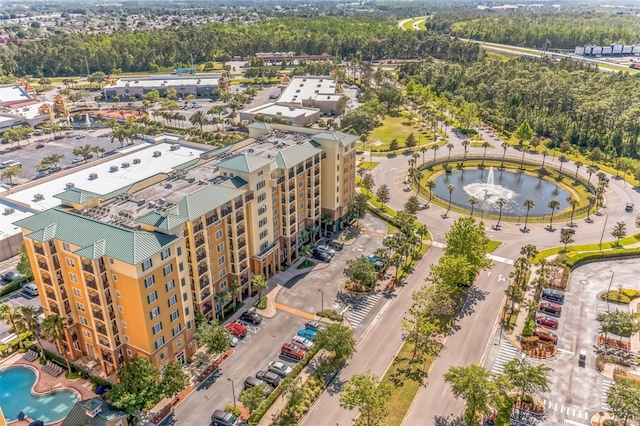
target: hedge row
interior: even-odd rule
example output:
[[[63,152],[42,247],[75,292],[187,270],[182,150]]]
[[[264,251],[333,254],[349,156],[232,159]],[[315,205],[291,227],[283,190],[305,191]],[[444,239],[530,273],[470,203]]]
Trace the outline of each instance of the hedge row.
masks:
[[[96,387],[100,385],[106,385],[113,386],[113,383],[101,378],[97,376],[90,375],[89,371],[82,368],[78,366],[72,362],[70,362],[72,372],[79,374],[81,378],[89,380],[93,385],[93,391],[95,391]],[[67,366],[66,359],[59,355],[45,349],[44,350],[46,357],[52,360],[57,364],[66,370]],[[39,353],[40,353],[40,348],[36,346],[29,348]]]
[[[0,288],[0,298],[17,291],[21,289],[23,285],[30,281],[30,277],[23,277],[12,281],[8,284]]]
[[[635,248],[633,249],[624,249],[601,252],[592,252],[580,253],[574,256],[560,255],[558,256],[557,260],[563,263],[572,269],[585,262],[601,260],[640,256],[640,248]]]
[[[20,340],[27,348],[30,343],[29,339],[33,336],[32,335],[31,331],[27,331],[20,334],[20,339],[16,339],[7,345],[3,344],[0,344],[0,356],[5,357],[14,352],[19,348]]]
[[[292,370],[292,371],[282,382],[269,396],[258,409],[253,412],[247,422],[250,425],[256,425],[266,413],[271,406],[282,393],[285,389],[289,388],[290,384],[295,380],[300,373],[309,363],[321,348],[319,345],[314,345],[311,350],[309,350],[305,356]]]

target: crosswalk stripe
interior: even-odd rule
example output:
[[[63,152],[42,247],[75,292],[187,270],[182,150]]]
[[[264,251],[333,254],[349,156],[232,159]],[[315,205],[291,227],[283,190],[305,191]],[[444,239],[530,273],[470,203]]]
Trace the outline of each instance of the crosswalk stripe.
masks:
[[[353,328],[357,328],[357,327],[364,319],[378,302],[381,299],[382,295],[377,293],[375,294],[367,295],[346,313],[346,318]]]

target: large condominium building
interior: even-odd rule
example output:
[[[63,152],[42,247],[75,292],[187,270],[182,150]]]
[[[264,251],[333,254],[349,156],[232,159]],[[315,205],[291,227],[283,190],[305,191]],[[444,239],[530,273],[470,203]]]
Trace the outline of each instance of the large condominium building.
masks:
[[[158,139],[143,148],[128,152],[99,164],[12,194],[13,202],[48,208],[15,223],[21,227],[45,314],[57,314],[67,319],[66,344],[64,348],[73,360],[100,366],[105,375],[113,374],[125,360],[135,355],[144,356],[159,364],[168,359],[187,360],[197,348],[193,338],[196,311],[210,318],[222,309],[217,296],[238,283],[237,298],[251,294],[251,277],[260,274],[270,279],[283,266],[296,260],[301,246],[320,237],[324,220],[330,229],[343,227],[354,195],[356,135],[255,123],[250,126],[250,138],[225,148],[214,149],[173,139],[170,144]]]

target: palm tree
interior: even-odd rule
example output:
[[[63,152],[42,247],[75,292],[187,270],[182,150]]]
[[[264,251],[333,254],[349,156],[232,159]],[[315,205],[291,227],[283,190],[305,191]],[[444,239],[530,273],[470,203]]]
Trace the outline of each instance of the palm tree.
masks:
[[[227,291],[226,291],[219,293],[214,296],[217,302],[217,303],[220,307],[219,311],[216,312],[216,319],[219,313],[222,317],[223,316],[222,320],[224,320],[224,308],[231,300],[232,298],[231,294]]]
[[[54,340],[59,351],[65,358],[67,366],[68,372],[72,373],[70,361],[68,357],[68,351],[63,346],[63,342],[66,338],[65,332],[66,326],[66,320],[57,315],[48,315],[43,321],[41,325],[41,332],[44,337],[49,340]]]
[[[433,160],[435,163],[436,158],[436,154],[438,149],[439,149],[439,147],[436,143],[436,145],[433,145],[432,150],[433,148],[434,154]]]
[[[579,169],[583,164],[582,162],[578,161],[576,161],[575,164],[576,168],[575,177],[576,180],[578,177],[578,173]]]
[[[484,162],[486,155],[487,148],[490,146],[490,143],[486,141],[485,140],[482,144],[483,148],[484,148],[482,164],[484,164]]]
[[[523,204],[523,205],[527,210],[525,219],[524,232],[528,231],[527,230],[528,217],[529,215],[530,209],[534,207],[535,203],[532,199],[526,199]]]
[[[101,153],[102,155],[105,151],[105,149],[101,147],[96,145],[91,147],[91,152],[92,152],[96,154],[96,158],[99,158]]]
[[[38,323],[38,318],[39,314],[37,310],[30,306],[20,306],[20,319],[25,329],[31,331],[32,335],[36,337],[37,343],[40,349],[41,354],[41,358],[45,359],[44,350],[40,340],[39,334],[37,333]]]
[[[449,191],[449,200],[447,212],[446,211],[445,216],[449,213],[451,206],[452,196],[452,192],[457,188],[453,185],[451,184],[447,187]]]
[[[264,276],[262,275],[255,275],[251,281],[251,286],[253,291],[257,291],[258,293],[258,300],[260,300],[262,296],[262,292],[267,289],[267,281],[266,281]]]
[[[429,201],[433,200],[432,199],[432,190],[435,186],[436,185],[435,181],[431,180],[427,181],[426,180],[425,184],[429,190]]]
[[[24,349],[24,345],[21,338],[20,333],[18,326],[20,321],[20,315],[19,311],[7,303],[3,303],[0,307],[0,319],[8,324],[13,332],[15,332],[18,337],[18,343],[20,349]]]
[[[321,216],[321,222],[325,225],[324,234],[326,237],[328,226],[333,224],[333,216],[329,213],[323,213]],[[365,169],[360,169],[363,170]]]
[[[454,148],[454,144],[450,142],[446,145],[448,149],[448,159],[450,159],[451,155],[451,150]]]
[[[545,159],[546,159],[547,154],[546,149],[545,152],[544,150],[542,154],[543,156],[543,161],[541,167],[542,170],[544,170]]]
[[[468,201],[471,206],[471,216],[473,216],[474,210],[475,205],[479,203],[479,201],[476,197],[472,196]]]
[[[229,289],[230,292],[233,296],[233,309],[235,312],[236,306],[238,293],[241,288],[241,286],[237,279],[233,279],[230,284]]]
[[[462,141],[462,144],[464,148],[464,158],[466,158],[467,154],[467,150],[470,144],[470,143],[469,139],[466,139]]]
[[[496,225],[496,228],[499,228],[500,225],[503,208],[506,205],[507,201],[504,197],[502,197],[497,200],[497,204],[499,205],[499,217],[498,221]]]
[[[548,206],[551,210],[550,222],[549,227],[550,230],[553,230],[552,223],[555,210],[559,208],[560,206],[560,202],[554,199],[554,200],[549,201]]]
[[[590,221],[590,213],[591,207],[595,204],[596,198],[594,195],[590,194],[588,195],[587,195],[588,207],[587,211],[588,215],[587,220]]]
[[[504,166],[504,163],[506,155],[506,151],[508,147],[509,146],[507,142],[503,142],[501,145],[503,149],[503,155],[502,159],[501,168],[505,167]]]
[[[593,174],[597,172],[597,168],[593,166],[589,166],[587,169],[588,176],[588,180],[587,185],[590,185],[590,180]]]
[[[425,154],[427,150],[427,148],[426,147],[422,147],[420,150],[420,152],[422,153],[423,161],[423,165],[425,162]],[[435,153],[434,154],[435,156]]]
[[[304,264],[307,260],[307,259],[313,255],[313,251],[310,244],[306,244],[300,248],[299,255],[300,255],[304,258],[303,259],[302,263]]]
[[[572,210],[571,211],[570,220],[570,224],[573,224],[573,218],[575,210],[576,207],[580,204],[578,200],[571,198],[573,197],[568,197],[567,200]]]
[[[195,125],[199,126],[201,132],[203,130],[203,126],[209,123],[209,121],[206,117],[205,112],[204,114],[201,110],[197,110],[189,119],[190,123],[195,126]]]
[[[423,240],[427,237],[429,233],[428,229],[425,225],[421,224],[417,227],[416,233],[420,236],[420,250],[422,249],[423,245]]]

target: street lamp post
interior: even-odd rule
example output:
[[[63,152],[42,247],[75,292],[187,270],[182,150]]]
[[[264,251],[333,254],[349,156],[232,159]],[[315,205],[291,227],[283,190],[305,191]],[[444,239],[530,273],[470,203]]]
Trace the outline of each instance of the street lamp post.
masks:
[[[234,382],[229,378],[228,377],[228,381],[231,382],[232,388],[233,399],[234,409],[237,408],[236,405],[236,400],[235,391]]]
[[[612,283],[614,276],[614,271],[610,270],[611,274],[612,274],[611,277],[606,296],[607,304],[607,309],[608,313],[610,311],[609,307],[609,303],[610,291]]]
[[[602,243],[604,234],[606,227],[606,226],[608,219],[608,211],[605,216],[605,220],[601,236],[599,244],[600,250],[601,252],[602,250]]]
[[[324,299],[323,294],[324,294],[322,289],[317,290],[321,293],[321,311],[324,311]]]

